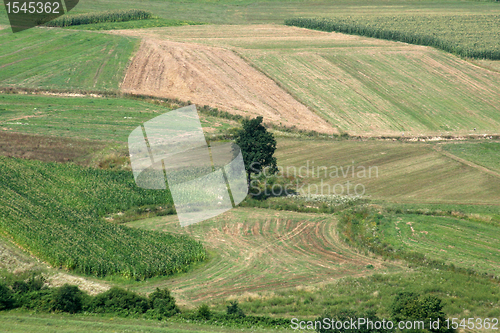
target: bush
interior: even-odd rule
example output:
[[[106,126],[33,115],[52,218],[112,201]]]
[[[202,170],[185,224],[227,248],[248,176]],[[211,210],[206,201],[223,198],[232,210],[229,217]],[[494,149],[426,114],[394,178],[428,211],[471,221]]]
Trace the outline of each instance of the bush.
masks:
[[[153,314],[155,318],[160,319],[171,317],[180,312],[180,311],[175,302],[175,300],[168,289],[161,289],[157,288],[154,292],[149,295],[149,306],[151,310],[149,314]]]
[[[233,317],[240,318],[244,318],[245,316],[244,312],[243,311],[239,306],[238,302],[236,301],[232,301],[231,300],[230,305],[227,306],[227,315]]]
[[[25,309],[31,310],[42,311],[47,312],[52,311],[53,297],[53,290],[49,289],[43,289],[35,291],[31,291],[21,294],[16,294],[16,307],[21,307]]]
[[[78,286],[74,286],[66,284],[61,287],[57,288],[53,293],[52,303],[51,310],[55,311],[59,311],[71,313],[76,313],[82,311],[83,299],[83,293],[79,290]]]
[[[17,294],[20,294],[28,292],[37,291],[41,290],[44,286],[45,282],[45,278],[41,275],[37,276],[34,272],[32,275],[27,281],[23,280],[16,280],[12,282],[12,287],[13,291]]]
[[[448,329],[442,324],[439,329],[432,329],[428,326],[431,319],[434,321],[438,320],[442,323],[446,320],[444,312],[442,310],[443,306],[441,300],[437,297],[431,295],[425,296],[421,296],[415,293],[409,292],[400,292],[395,298],[390,308],[392,316],[395,321],[404,321],[408,320],[415,321],[424,321],[427,331],[434,332],[455,332],[451,329]]]
[[[352,310],[346,309],[340,309],[330,314],[326,314],[320,317],[315,320],[324,323],[324,320],[328,318],[328,322],[331,326],[329,327],[325,325],[316,329],[318,333],[341,333],[345,332],[354,333],[376,333],[389,332],[393,330],[390,330],[381,328],[377,329],[369,324],[359,325],[355,328],[343,329],[335,329],[335,322],[339,321],[342,322],[350,322],[352,321],[357,323],[359,318],[365,318],[368,324],[370,322],[374,323],[383,321],[377,317],[375,313],[371,311],[364,313],[358,313]]]
[[[109,290],[94,297],[94,299],[90,302],[88,312],[105,313],[115,313],[125,315],[133,313],[145,313],[149,308],[148,300],[134,293],[117,287],[114,287]]]
[[[210,319],[212,315],[211,311],[208,305],[207,304],[203,304],[197,308],[197,317],[200,319],[206,320],[210,320]]]
[[[14,304],[14,300],[12,291],[8,286],[3,283],[0,283],[0,311],[9,309],[13,308]]]

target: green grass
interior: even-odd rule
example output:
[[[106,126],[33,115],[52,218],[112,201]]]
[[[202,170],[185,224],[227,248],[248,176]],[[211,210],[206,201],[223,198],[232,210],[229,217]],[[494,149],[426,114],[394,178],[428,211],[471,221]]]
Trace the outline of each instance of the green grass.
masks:
[[[449,0],[442,0],[438,1],[428,0],[421,1],[417,0],[404,1],[398,0],[379,0],[366,2],[362,0],[306,1],[294,0],[290,1],[276,0],[260,1],[250,0],[228,0],[216,1],[208,0],[174,1],[150,0],[139,4],[135,1],[129,0],[113,0],[109,1],[99,0],[81,0],[72,12],[77,13],[97,12],[116,9],[131,9],[140,8],[150,10],[156,15],[163,18],[196,21],[220,24],[276,23],[281,24],[285,18],[298,16],[315,17],[322,15],[334,16],[339,15],[394,14],[419,12],[420,13],[461,13],[465,14],[480,13],[489,13],[493,11],[500,11],[498,3]]]
[[[137,20],[124,22],[102,23],[88,24],[68,27],[68,29],[79,30],[108,30],[131,29],[140,29],[162,27],[180,26],[191,25],[198,25],[203,23],[197,23],[197,22],[178,20],[158,18],[150,18],[152,19]]]
[[[103,219],[104,214],[122,211],[138,206],[151,205],[173,205],[168,191],[144,190],[136,186],[131,172],[114,172],[88,168],[84,168],[69,164],[46,163],[0,157],[0,180],[2,184],[0,196],[0,229],[4,237],[8,238],[34,255],[55,267],[61,267],[81,273],[97,276],[116,275],[138,279],[161,275],[168,275],[186,270],[191,263],[205,259],[205,251],[199,243],[187,237],[132,229],[114,224]]]
[[[232,333],[259,332],[263,333],[272,332],[276,332],[276,330],[266,329],[254,329],[218,327],[193,323],[150,320],[113,317],[59,314],[46,314],[18,311],[0,312],[0,323],[3,330],[14,333],[48,333],[59,332],[70,333],[93,332],[113,333],[118,332],[135,332],[192,333],[196,332],[203,333]],[[284,330],[280,330],[277,332],[284,332]]]
[[[500,317],[500,288],[498,284],[482,278],[471,276],[467,276],[450,272],[420,268],[414,270],[392,274],[377,274],[361,278],[351,277],[339,280],[334,283],[317,287],[307,286],[300,288],[279,291],[271,291],[257,295],[244,295],[239,297],[241,306],[245,313],[260,315],[269,315],[295,317],[316,318],[323,313],[336,308],[344,309],[349,308],[361,311],[374,310],[381,318],[390,319],[389,307],[398,292],[410,291],[425,295],[432,294],[443,299],[444,306],[443,310],[448,317],[468,318],[470,316],[496,318]],[[224,302],[217,302],[216,308],[222,309]]]
[[[163,106],[155,105],[144,101],[122,98],[68,97],[38,95],[0,94],[0,127],[15,132],[45,135],[48,136],[81,138],[94,140],[127,142],[129,133],[142,123],[171,110]]]
[[[124,97],[104,97],[80,96],[76,97],[64,96],[56,96],[36,94],[0,94],[0,127],[4,131],[49,136],[54,138],[61,137],[105,141],[124,147],[132,130],[143,123],[178,106],[170,103],[155,103],[147,99]],[[239,126],[238,121],[211,115],[203,109],[199,113],[201,124],[205,131],[208,139],[226,134],[228,130]]]
[[[126,67],[134,51],[138,46],[139,41],[132,38],[87,32],[75,31],[61,29],[33,28],[13,35],[8,29],[0,30],[1,45],[0,52],[0,65],[2,69],[0,73],[0,86],[24,87],[95,90],[117,90],[125,74]]]
[[[340,17],[331,19],[317,18],[297,18],[285,20],[285,24],[330,32],[333,31],[392,40],[414,44],[431,46],[466,57],[473,58],[500,60],[500,43],[497,37],[500,33],[500,29],[498,25],[499,15],[424,15],[372,16]]]
[[[475,221],[470,221],[448,217],[440,217],[421,215],[405,214],[391,217],[381,222],[378,231],[381,242],[385,242],[393,247],[396,253],[402,251],[408,252],[412,251],[424,254],[428,258],[441,261],[463,269],[471,269],[477,272],[500,276],[500,259],[498,234],[500,234],[500,226],[496,224],[483,223]]]
[[[500,172],[500,142],[480,142],[478,143],[460,143],[443,145],[443,149],[454,155],[477,164],[497,172]]]

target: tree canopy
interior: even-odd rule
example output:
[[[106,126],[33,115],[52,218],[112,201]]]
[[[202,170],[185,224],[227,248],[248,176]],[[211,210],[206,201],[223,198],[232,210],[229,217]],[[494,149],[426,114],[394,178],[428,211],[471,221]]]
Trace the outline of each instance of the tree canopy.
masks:
[[[248,183],[250,187],[251,174],[258,174],[268,167],[270,173],[276,173],[277,169],[276,158],[273,156],[276,149],[276,141],[272,133],[268,132],[266,128],[262,125],[263,119],[260,115],[259,117],[243,121],[243,128],[239,132],[236,138],[236,143],[241,149],[247,175]]]

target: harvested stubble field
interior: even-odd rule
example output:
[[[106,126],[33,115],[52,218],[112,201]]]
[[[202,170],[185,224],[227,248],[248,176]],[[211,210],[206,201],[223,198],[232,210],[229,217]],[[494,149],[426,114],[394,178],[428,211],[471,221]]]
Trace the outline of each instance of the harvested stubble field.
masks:
[[[343,194],[347,194],[347,180],[351,185],[350,190],[353,195],[355,184],[362,184],[366,190],[365,195],[373,199],[382,199],[392,202],[458,204],[488,204],[497,205],[500,201],[500,187],[499,176],[468,164],[467,161],[461,162],[433,149],[433,144],[423,143],[407,143],[388,141],[342,141],[338,142],[279,139],[277,153],[278,165],[283,166],[288,175],[302,177],[305,184],[302,190],[307,193],[309,184],[311,193],[328,194],[337,190],[338,195],[343,188],[336,184],[342,185],[344,190]],[[318,171],[318,167],[328,167],[326,175],[323,168]],[[323,181],[323,192],[320,191]],[[352,171],[354,167],[355,172],[353,177]],[[358,187],[359,192],[364,188]],[[372,166],[371,177],[369,171]],[[362,173],[363,168],[367,171]]]
[[[132,289],[148,292],[159,286],[168,286],[182,303],[192,305],[223,298],[233,295],[256,294],[263,291],[279,290],[330,283],[342,277],[371,275],[375,272],[385,272],[402,270],[395,263],[386,263],[380,259],[362,255],[345,245],[337,238],[335,217],[331,215],[324,215],[274,211],[251,208],[238,208],[204,222],[184,228],[180,227],[175,216],[158,217],[127,223],[128,226],[143,229],[188,234],[201,241],[213,253],[210,263],[184,275],[167,280],[154,281],[131,285]],[[375,269],[368,269],[366,265],[373,265]]]
[[[288,120],[284,125],[288,125],[299,119],[302,127],[323,131],[323,125],[312,117],[318,114],[336,129],[354,134],[375,135],[387,134],[391,135],[460,134],[472,133],[475,127],[479,133],[497,133],[500,126],[500,88],[497,83],[500,79],[500,74],[433,48],[334,33],[329,33],[291,27],[268,25],[236,26],[210,26],[206,25],[116,32],[145,38],[137,57],[127,74],[122,89],[140,92],[153,91],[199,99],[199,103],[211,104],[223,101],[222,106],[233,105],[231,112],[240,112],[246,108],[256,109],[271,120],[283,122],[280,118]],[[276,96],[267,86],[270,79],[251,79],[243,73],[259,73],[252,66],[263,72],[310,109],[296,107],[293,112],[279,112],[283,115],[278,119],[272,112],[248,103],[241,103],[250,97],[273,107],[268,101]],[[276,104],[290,105],[291,101],[278,99]],[[237,90],[244,86],[252,94],[245,94]],[[148,63],[147,57],[157,59],[154,64]],[[238,58],[235,53],[243,57],[250,65]],[[163,60],[160,71],[157,64]],[[183,78],[176,81],[172,77]],[[228,89],[233,85],[238,89]]]

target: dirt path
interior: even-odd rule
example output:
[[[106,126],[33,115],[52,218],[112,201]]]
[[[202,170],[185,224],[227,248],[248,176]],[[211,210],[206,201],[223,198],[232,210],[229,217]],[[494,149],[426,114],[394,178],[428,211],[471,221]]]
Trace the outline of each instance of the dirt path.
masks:
[[[144,36],[139,50],[131,63],[121,86],[122,91],[130,93],[143,94],[161,97],[175,98],[201,105],[209,105],[229,112],[247,116],[263,116],[265,121],[306,130],[313,130],[326,133],[334,133],[332,126],[305,106],[296,100],[272,80],[253,67],[231,50],[192,43],[181,43],[158,38]],[[135,32],[122,32],[130,35]]]

